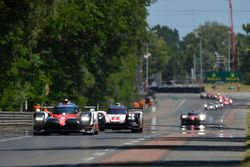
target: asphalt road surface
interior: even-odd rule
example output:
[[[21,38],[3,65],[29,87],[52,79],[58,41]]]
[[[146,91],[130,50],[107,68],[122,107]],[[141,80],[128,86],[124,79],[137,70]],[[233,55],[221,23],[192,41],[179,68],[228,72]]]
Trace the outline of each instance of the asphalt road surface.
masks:
[[[128,131],[116,131],[108,130],[93,136],[77,134],[65,135],[34,136],[23,133],[17,135],[0,135],[0,166],[27,166],[45,167],[49,166],[56,167],[70,166],[68,167],[93,166],[191,166],[239,166],[244,152],[245,128],[245,115],[247,111],[245,104],[247,104],[250,94],[238,94],[228,95],[234,99],[234,106],[219,110],[211,111],[206,111],[207,115],[207,125],[198,127],[189,126],[185,127],[180,127],[180,114],[185,111],[196,110],[202,110],[202,104],[213,100],[200,99],[198,94],[157,94],[158,103],[155,110],[145,111],[144,122],[144,130],[143,134],[131,133]]]

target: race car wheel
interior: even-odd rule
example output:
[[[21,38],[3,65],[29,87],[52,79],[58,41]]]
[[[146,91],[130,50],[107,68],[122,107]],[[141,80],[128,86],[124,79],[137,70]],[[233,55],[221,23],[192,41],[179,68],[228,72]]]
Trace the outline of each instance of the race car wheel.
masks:
[[[131,129],[131,132],[134,133],[142,133],[143,132],[143,128],[139,128],[141,129]]]
[[[96,135],[100,133],[99,132],[97,129],[94,134]]]
[[[34,131],[33,134],[35,136],[40,135],[40,133],[36,131]]]

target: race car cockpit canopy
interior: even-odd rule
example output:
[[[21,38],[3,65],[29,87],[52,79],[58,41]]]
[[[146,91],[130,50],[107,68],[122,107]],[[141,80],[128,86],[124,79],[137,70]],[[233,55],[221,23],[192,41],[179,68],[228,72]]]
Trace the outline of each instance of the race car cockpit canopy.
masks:
[[[61,103],[60,103],[56,106],[54,108],[53,114],[77,114],[79,110],[77,105],[67,100],[65,100]]]
[[[127,114],[128,112],[127,106],[126,108],[125,106],[118,104],[120,105],[115,104],[117,105],[112,105],[108,108],[107,113],[108,114]]]

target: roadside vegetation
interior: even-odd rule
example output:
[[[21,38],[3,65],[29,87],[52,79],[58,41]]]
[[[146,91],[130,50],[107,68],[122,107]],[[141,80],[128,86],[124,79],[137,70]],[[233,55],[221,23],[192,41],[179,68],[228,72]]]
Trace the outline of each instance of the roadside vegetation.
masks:
[[[82,1],[76,0],[39,0],[35,1],[25,0],[0,0],[0,76],[0,110],[11,111],[24,110],[24,104],[28,104],[29,108],[36,103],[44,104],[49,103],[55,103],[66,97],[80,105],[94,105],[98,102],[104,105],[117,101],[125,103],[131,103],[145,83],[147,62],[144,56],[148,51],[152,55],[148,59],[149,84],[158,76],[165,83],[177,78],[184,80],[191,76],[191,69],[195,67],[198,76],[200,57],[199,45],[202,41],[203,65],[203,72],[213,70],[215,63],[215,51],[225,56],[228,54],[228,38],[229,27],[216,22],[205,22],[181,39],[177,30],[169,28],[168,25],[149,27],[146,20],[148,14],[147,7],[157,1],[154,0],[97,0],[86,0]],[[242,73],[242,77],[245,83],[250,84],[250,35],[250,24],[246,23],[242,28],[246,33],[236,35],[236,41],[239,57],[239,69]]]
[[[34,1],[26,0],[0,0],[0,52],[0,110],[22,110],[26,100],[30,107],[36,103],[43,104],[47,102],[51,103],[59,101],[66,97],[80,105],[102,103],[109,103],[113,101],[129,102],[135,94],[135,81],[138,64],[142,61],[147,41],[147,11],[146,7],[151,4],[151,0],[142,0],[138,1],[130,0],[109,1],[103,0],[85,0],[81,1],[77,0],[51,0],[47,1],[41,0]]]

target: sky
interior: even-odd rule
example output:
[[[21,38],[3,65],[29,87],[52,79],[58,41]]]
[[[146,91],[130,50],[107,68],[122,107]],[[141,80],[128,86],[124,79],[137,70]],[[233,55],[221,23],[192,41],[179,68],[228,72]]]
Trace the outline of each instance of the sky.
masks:
[[[231,26],[230,25],[229,0],[157,0],[157,2],[151,5],[148,9],[149,16],[146,18],[150,28],[158,24],[162,26],[166,25],[172,29],[177,29],[181,39],[186,35],[205,23],[207,21],[215,21],[219,23],[223,24],[227,26]],[[234,29],[235,33],[245,33],[242,29],[242,25],[250,22],[250,0],[233,0],[233,15]]]

